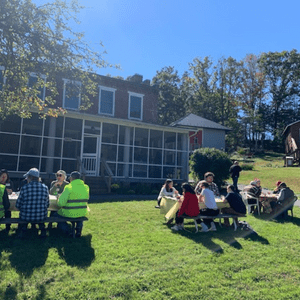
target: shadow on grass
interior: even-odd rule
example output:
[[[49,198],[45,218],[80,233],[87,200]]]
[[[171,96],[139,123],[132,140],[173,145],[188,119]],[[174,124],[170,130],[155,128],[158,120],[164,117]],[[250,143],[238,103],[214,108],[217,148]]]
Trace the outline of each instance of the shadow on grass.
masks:
[[[108,194],[110,195],[94,195],[90,197],[89,203],[112,203],[117,202],[146,201],[155,201],[153,207],[156,205],[157,201],[157,195],[112,195]]]
[[[69,265],[81,268],[85,268],[91,265],[92,262],[95,258],[94,250],[91,245],[92,236],[90,235],[83,236],[78,239],[68,238],[62,235],[61,232],[56,229],[52,229],[49,236],[47,238],[41,239],[34,230],[28,230],[24,239],[20,239],[16,237],[16,233],[9,235],[6,234],[4,229],[0,231],[0,238],[1,242],[0,247],[0,266],[2,270],[1,257],[1,253],[4,252],[10,253],[8,258],[11,264],[11,267],[15,269],[18,273],[26,277],[30,277],[35,270],[43,266],[47,260],[48,254],[50,248],[56,248],[60,257]],[[7,288],[7,294],[13,293],[13,290]]]
[[[217,239],[221,240],[225,243],[234,248],[239,250],[243,248],[241,244],[235,238],[244,238],[252,241],[259,242],[262,244],[269,244],[269,241],[263,237],[259,235],[254,231],[248,230],[250,231],[242,230],[239,227],[236,232],[231,228],[226,228],[217,226],[217,231],[213,232],[208,232],[204,233],[200,232],[196,233],[190,231],[190,229],[183,231],[173,232],[179,234],[192,240],[197,243],[201,243],[205,247],[213,252],[219,253],[223,254],[224,251],[220,244],[215,243],[216,238]],[[194,225],[194,223],[187,223],[184,225]],[[168,225],[169,229],[172,225]]]

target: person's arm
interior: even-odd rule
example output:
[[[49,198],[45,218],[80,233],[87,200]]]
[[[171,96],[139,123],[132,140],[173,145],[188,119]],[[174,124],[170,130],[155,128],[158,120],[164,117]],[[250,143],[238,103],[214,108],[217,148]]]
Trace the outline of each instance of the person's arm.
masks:
[[[22,206],[23,200],[23,194],[24,188],[21,188],[20,193],[16,202],[16,206],[15,204],[16,208],[18,208],[20,210]]]
[[[284,199],[284,191],[285,190],[281,189],[277,199],[278,202],[282,202]]]
[[[6,190],[5,188],[4,193],[2,198],[3,200],[3,205],[6,212],[9,208],[10,206],[10,204],[7,191]]]
[[[180,216],[185,212],[187,205],[188,207],[189,198],[190,200],[190,195],[189,193],[185,193],[183,202],[182,203],[181,207],[178,213],[178,216]]]
[[[57,182],[53,181],[52,180],[50,187],[49,193],[52,195],[54,195],[56,192],[56,188],[55,183]]]
[[[164,195],[164,191],[165,187],[163,186],[161,189],[158,197],[157,200],[161,200],[161,199]]]
[[[58,203],[57,203],[59,207],[62,207],[66,205],[69,198],[69,196],[71,192],[71,191],[68,185],[67,185],[64,190],[62,194],[59,196]]]
[[[216,196],[220,196],[220,193],[218,187],[215,183],[213,183],[213,187],[214,191],[213,191],[215,195]]]

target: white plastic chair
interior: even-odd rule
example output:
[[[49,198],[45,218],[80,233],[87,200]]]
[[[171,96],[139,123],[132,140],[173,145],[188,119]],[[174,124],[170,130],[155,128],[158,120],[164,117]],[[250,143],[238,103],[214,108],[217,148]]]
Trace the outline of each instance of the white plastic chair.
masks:
[[[259,198],[253,197],[251,194],[251,196],[246,193],[248,192],[240,192],[240,194],[242,197],[244,203],[247,208],[248,213],[252,212],[251,211],[251,206],[257,206],[258,215],[260,215]],[[256,203],[252,204],[250,204],[248,203],[248,199],[252,199],[256,200]]]

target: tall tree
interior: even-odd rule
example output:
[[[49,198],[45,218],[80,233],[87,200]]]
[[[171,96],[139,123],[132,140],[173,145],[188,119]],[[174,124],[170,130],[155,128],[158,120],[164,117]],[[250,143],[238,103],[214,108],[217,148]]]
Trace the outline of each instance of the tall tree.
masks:
[[[241,81],[242,80],[240,100],[243,113],[242,118],[242,122],[244,126],[245,138],[251,148],[253,144],[256,152],[258,149],[258,142],[260,141],[262,148],[265,135],[268,114],[268,110],[265,102],[266,98],[266,81],[265,76],[261,70],[258,61],[258,56],[252,55],[247,55],[243,62]]]
[[[295,97],[299,97],[300,93],[300,87],[299,83],[300,77],[300,54],[295,50],[290,51],[263,53],[260,58],[259,61],[260,66],[266,76],[267,84],[271,101],[271,124],[272,132],[275,139],[279,139],[283,128],[289,120],[286,120],[286,109],[293,106]]]
[[[156,76],[152,80],[152,84],[157,86],[159,88],[158,109],[158,116],[159,122],[163,125],[168,125],[173,122],[177,120],[185,115],[185,104],[183,99],[181,95],[180,85],[181,83],[181,79],[178,74],[178,71],[174,69],[175,68],[170,66],[168,67],[164,67],[161,71],[157,71]]]
[[[96,87],[91,74],[96,68],[107,66],[100,53],[93,51],[84,40],[84,33],[73,31],[70,24],[78,23],[77,16],[82,7],[78,4],[77,0],[66,1],[60,0],[38,6],[30,0],[0,0],[0,64],[2,71],[0,78],[3,79],[0,94],[0,117],[4,118],[7,114],[16,114],[22,117],[29,117],[32,110],[37,110],[42,114],[56,115],[59,109],[48,109],[49,105],[54,105],[57,92],[57,74],[64,74],[70,80],[81,81],[80,93],[81,97],[82,109],[90,105],[89,97],[95,93]],[[48,93],[44,102],[39,98],[40,90],[46,86]],[[30,72],[34,72],[36,80],[28,84],[30,80]]]

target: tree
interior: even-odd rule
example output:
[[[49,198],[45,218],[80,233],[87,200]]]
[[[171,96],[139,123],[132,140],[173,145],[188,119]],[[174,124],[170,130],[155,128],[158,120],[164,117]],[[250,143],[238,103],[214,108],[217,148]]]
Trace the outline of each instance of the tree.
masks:
[[[268,108],[265,102],[266,94],[266,79],[258,64],[258,59],[255,55],[247,55],[243,62],[243,65],[241,79],[242,83],[240,87],[241,89],[241,93],[240,100],[243,113],[242,118],[241,117],[244,128],[245,136],[246,141],[250,141],[250,148],[254,143],[255,151],[259,150],[258,149],[258,140],[263,148],[263,141],[265,136],[266,128],[266,120],[268,117]]]
[[[84,33],[72,31],[71,23],[78,23],[77,16],[82,7],[78,4],[77,0],[73,0],[69,3],[59,0],[39,6],[35,4],[30,0],[0,0],[0,66],[4,67],[0,78],[4,79],[0,94],[0,118],[10,114],[16,114],[22,117],[30,117],[32,111],[37,111],[43,115],[56,115],[62,108],[54,108],[55,98],[58,92],[57,75],[62,75],[71,80],[80,81],[81,110],[91,106],[90,96],[95,95],[96,87],[93,74],[94,70],[108,65],[102,58],[102,54],[92,50],[84,40]],[[45,101],[41,101],[39,96],[41,91],[45,86],[47,90]],[[34,72],[34,80],[30,82],[31,78],[30,72]],[[78,94],[78,85],[76,91]]]
[[[185,115],[185,107],[183,99],[181,96],[180,84],[181,80],[178,74],[178,71],[174,69],[175,68],[170,66],[168,67],[164,67],[161,71],[157,71],[156,76],[152,80],[152,84],[157,86],[159,88],[158,109],[158,117],[160,124],[164,125],[168,125],[173,122],[177,120]]]
[[[226,153],[220,150],[213,148],[203,148],[195,150],[190,159],[190,165],[193,177],[198,180],[203,180],[205,172],[211,172],[215,174],[214,181],[219,187],[225,179],[229,178],[229,169],[232,164],[232,162],[229,157]]]
[[[270,108],[271,108],[270,123],[274,139],[281,140],[281,132],[288,122],[285,118],[286,114],[286,109],[293,107],[295,97],[300,97],[300,87],[299,83],[300,77],[300,54],[295,50],[290,51],[263,53],[260,58],[259,61],[260,66],[263,71],[267,81],[267,85],[271,99]]]

